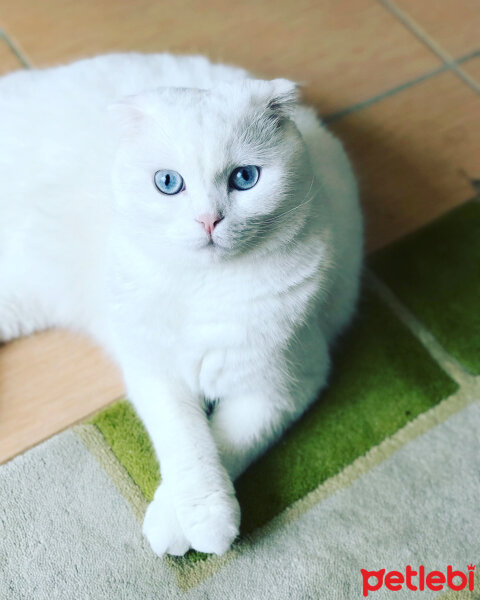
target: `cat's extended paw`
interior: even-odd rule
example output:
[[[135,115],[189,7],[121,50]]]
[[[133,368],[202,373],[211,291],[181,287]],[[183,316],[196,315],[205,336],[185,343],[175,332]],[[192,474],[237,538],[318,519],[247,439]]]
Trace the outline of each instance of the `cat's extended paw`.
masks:
[[[155,553],[160,556],[166,553],[179,556],[183,556],[190,548],[190,544],[184,534],[177,518],[172,499],[168,489],[164,484],[160,485],[155,494],[154,499],[148,507],[145,516],[143,524],[143,532]]]
[[[198,551],[207,553],[224,554],[229,548],[239,533],[240,515],[240,509],[236,496],[223,492],[217,492],[199,498],[198,496],[188,502],[179,504],[177,508],[177,515],[184,533],[189,540],[191,547]]]
[[[176,509],[168,486],[162,483],[155,493],[154,499],[147,509],[143,525],[143,532],[155,553],[160,556],[166,554],[182,556],[191,548],[206,553],[222,554],[227,551],[238,534],[240,519],[240,508],[234,495],[223,492],[218,492],[200,497],[196,495],[178,504]]]

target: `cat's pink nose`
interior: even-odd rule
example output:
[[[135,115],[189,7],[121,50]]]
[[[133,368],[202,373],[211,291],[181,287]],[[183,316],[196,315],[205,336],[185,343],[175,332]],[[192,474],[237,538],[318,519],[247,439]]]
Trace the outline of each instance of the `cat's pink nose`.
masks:
[[[203,225],[204,229],[208,235],[212,234],[214,229],[219,222],[224,218],[216,213],[215,215],[209,214],[203,214],[196,219],[199,223]]]

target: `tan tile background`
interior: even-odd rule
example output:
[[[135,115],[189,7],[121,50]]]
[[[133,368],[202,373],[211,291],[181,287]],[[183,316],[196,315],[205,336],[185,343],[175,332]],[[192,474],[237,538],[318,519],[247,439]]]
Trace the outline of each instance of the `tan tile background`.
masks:
[[[34,335],[0,347],[0,462],[9,457],[96,411],[101,407],[122,395],[123,389],[120,377],[116,370],[90,342],[68,333],[51,331]]]
[[[435,40],[455,59],[478,49],[480,40],[480,9],[478,0],[394,0],[395,4],[410,16],[422,27],[429,37]]]
[[[480,179],[480,95],[473,90],[480,78],[480,57],[461,63],[472,82],[471,86],[445,67],[440,57],[446,52],[457,58],[480,49],[480,0],[363,0],[248,0],[238,3],[221,0],[180,0],[174,3],[163,0],[2,0],[0,7],[0,26],[25,59],[35,66],[51,65],[102,52],[120,50],[199,52],[218,60],[235,63],[267,77],[285,76],[305,83],[304,96],[324,115],[337,115],[331,126],[343,140],[352,157],[359,178],[366,218],[368,249],[376,249],[423,225],[448,209],[473,197],[474,189],[469,179]],[[63,332],[47,332],[0,347],[0,463],[112,401],[123,392],[119,374],[89,342]],[[0,36],[0,74],[23,65]],[[395,7],[406,13],[402,21]]]
[[[462,67],[480,86],[480,56],[478,56],[462,63]]]
[[[333,129],[343,141],[353,160],[360,181],[366,217],[368,250],[374,250],[414,230],[472,196],[474,191],[469,179],[480,178],[480,97],[453,73],[447,71],[332,124]]]
[[[22,67],[21,63],[4,39],[0,35],[0,75],[6,74],[8,72]]]
[[[322,114],[326,114],[380,93],[402,82],[420,75],[438,66],[441,62],[385,8],[373,0],[280,0],[231,2],[225,1],[178,1],[173,4],[155,0],[118,1],[106,0],[50,0],[46,3],[29,0],[3,0],[1,18],[7,32],[14,38],[33,64],[42,66],[97,53],[116,50],[165,51],[206,54],[213,59],[240,65],[268,77],[283,76],[308,83],[308,97],[313,100]]]

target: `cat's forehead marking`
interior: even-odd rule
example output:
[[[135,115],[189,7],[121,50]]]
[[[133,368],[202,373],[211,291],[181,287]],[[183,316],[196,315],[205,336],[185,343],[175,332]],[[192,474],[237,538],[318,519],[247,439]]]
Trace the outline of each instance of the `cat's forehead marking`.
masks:
[[[268,112],[268,101],[254,96],[248,88],[229,86],[206,90],[183,88],[164,89],[149,93],[139,99],[140,108],[151,117],[156,125],[144,129],[161,161],[178,171],[186,178],[187,187],[211,191],[212,185],[219,189],[224,189],[229,176],[235,167],[251,164],[261,166],[270,162],[276,154],[279,142],[278,129]]]

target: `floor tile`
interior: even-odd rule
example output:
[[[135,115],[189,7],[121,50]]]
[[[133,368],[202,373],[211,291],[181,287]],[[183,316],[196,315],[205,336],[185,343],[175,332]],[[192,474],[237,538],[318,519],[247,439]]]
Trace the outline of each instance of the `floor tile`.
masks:
[[[172,5],[164,0],[141,0],[137,2],[106,0],[51,0],[47,6],[27,0],[8,0],[2,4],[3,24],[35,65],[55,64],[83,56],[115,50],[167,51],[205,54],[214,59],[241,65],[267,77],[285,76],[307,84],[307,97],[325,114],[366,99],[437,67],[441,62],[425,45],[420,42],[385,8],[373,0],[283,0],[258,2],[254,0],[238,3],[228,3],[211,0],[202,3],[183,0]]]
[[[421,231],[371,257],[371,262],[378,275],[389,285],[402,301],[427,327],[452,356],[473,373],[480,375],[480,201],[475,200],[450,213]]]
[[[0,75],[6,74],[8,72],[22,68],[22,64],[3,38],[0,35]]]
[[[480,49],[480,6],[477,0],[395,0],[395,4],[416,21],[433,40],[441,45],[454,59],[471,52]]]
[[[352,158],[360,183],[366,217],[367,247],[371,250],[379,248],[418,228],[453,207],[470,199],[475,194],[471,180],[480,178],[480,100],[477,94],[456,75],[449,72],[440,74],[338,121],[331,126],[343,141]]]
[[[98,410],[122,395],[123,387],[119,374],[97,349],[88,342],[73,335],[58,331],[39,334],[0,346],[0,463],[77,421]]]
[[[333,360],[334,368],[330,387],[304,417],[282,438],[280,442],[245,473],[235,485],[242,508],[242,526],[244,532],[251,531],[271,518],[342,469],[388,436],[456,390],[457,386],[432,360],[420,344],[377,298],[370,293],[364,293],[357,322],[340,345],[337,355]],[[103,433],[108,443],[149,500],[153,497],[152,484],[158,483],[158,467],[141,424],[124,402],[109,408],[95,417],[93,421]]]

